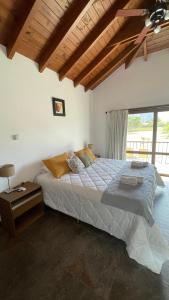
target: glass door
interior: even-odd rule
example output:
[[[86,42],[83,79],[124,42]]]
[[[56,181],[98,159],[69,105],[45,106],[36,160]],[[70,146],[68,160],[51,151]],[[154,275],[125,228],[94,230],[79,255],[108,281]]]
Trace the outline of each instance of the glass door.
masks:
[[[169,111],[166,111],[162,112],[158,112],[157,121],[157,130],[156,141],[155,160],[155,164],[158,170],[158,172],[164,175],[169,175]]]
[[[169,176],[169,110],[162,111],[162,108],[158,108],[151,112],[147,112],[133,113],[129,114],[128,119],[128,126],[127,143],[126,154],[127,160],[133,160],[146,161],[150,163],[155,164],[157,168],[159,173],[164,176]]]
[[[127,150],[126,148],[127,156],[127,160],[133,160],[146,161],[152,163],[153,138],[153,124],[154,116],[152,112],[147,112],[149,113],[130,114],[128,117],[128,124],[127,145]]]

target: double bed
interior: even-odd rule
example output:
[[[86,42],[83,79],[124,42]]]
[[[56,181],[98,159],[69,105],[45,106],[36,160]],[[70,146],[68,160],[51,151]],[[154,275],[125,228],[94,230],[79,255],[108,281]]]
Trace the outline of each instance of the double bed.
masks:
[[[57,179],[48,171],[43,169],[36,177],[36,181],[42,186],[45,204],[51,208],[66,214],[91,225],[106,232],[115,237],[122,240],[126,243],[126,249],[130,258],[147,267],[154,272],[159,274],[165,261],[169,260],[169,247],[168,243],[163,236],[158,226],[155,222],[149,224],[145,217],[139,213],[124,209],[104,203],[103,199],[107,190],[111,185],[116,186],[119,180],[119,176],[125,168],[130,166],[130,162],[113,160],[113,159],[98,158],[92,165],[81,170],[79,174],[68,173]],[[141,194],[143,194],[143,198],[147,199],[148,209],[153,215],[153,204],[155,195],[156,181],[157,179],[155,170],[153,166],[149,173],[144,170],[137,170],[137,175],[144,175],[144,181],[141,188]],[[130,188],[132,195],[132,186]]]

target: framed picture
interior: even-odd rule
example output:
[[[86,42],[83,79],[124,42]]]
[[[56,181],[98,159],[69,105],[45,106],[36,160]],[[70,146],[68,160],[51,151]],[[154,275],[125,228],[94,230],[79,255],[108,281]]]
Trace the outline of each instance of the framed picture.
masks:
[[[52,98],[53,110],[53,115],[56,116],[63,116],[67,115],[65,113],[65,101],[61,99],[56,98]]]

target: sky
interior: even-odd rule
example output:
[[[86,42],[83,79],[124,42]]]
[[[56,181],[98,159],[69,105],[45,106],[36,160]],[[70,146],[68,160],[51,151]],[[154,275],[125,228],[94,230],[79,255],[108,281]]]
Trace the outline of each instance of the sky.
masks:
[[[167,112],[159,112],[158,115],[159,119],[163,121],[169,122],[169,111]]]
[[[143,122],[144,122],[148,121],[153,120],[153,113],[143,113],[141,114],[135,114],[135,116],[140,116]],[[168,122],[169,122],[169,111],[165,111],[167,112],[159,112],[158,114],[158,118],[163,121]]]

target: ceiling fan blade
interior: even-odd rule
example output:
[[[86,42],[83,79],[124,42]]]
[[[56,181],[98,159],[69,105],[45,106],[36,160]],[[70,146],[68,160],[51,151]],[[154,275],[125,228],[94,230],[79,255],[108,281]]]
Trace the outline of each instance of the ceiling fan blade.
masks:
[[[137,38],[134,43],[135,45],[139,45],[143,40],[146,36],[148,32],[150,29],[150,27],[147,27],[145,26]]]
[[[142,16],[146,15],[148,11],[145,9],[119,9],[116,14],[116,17],[121,16],[125,17],[136,16]]]

